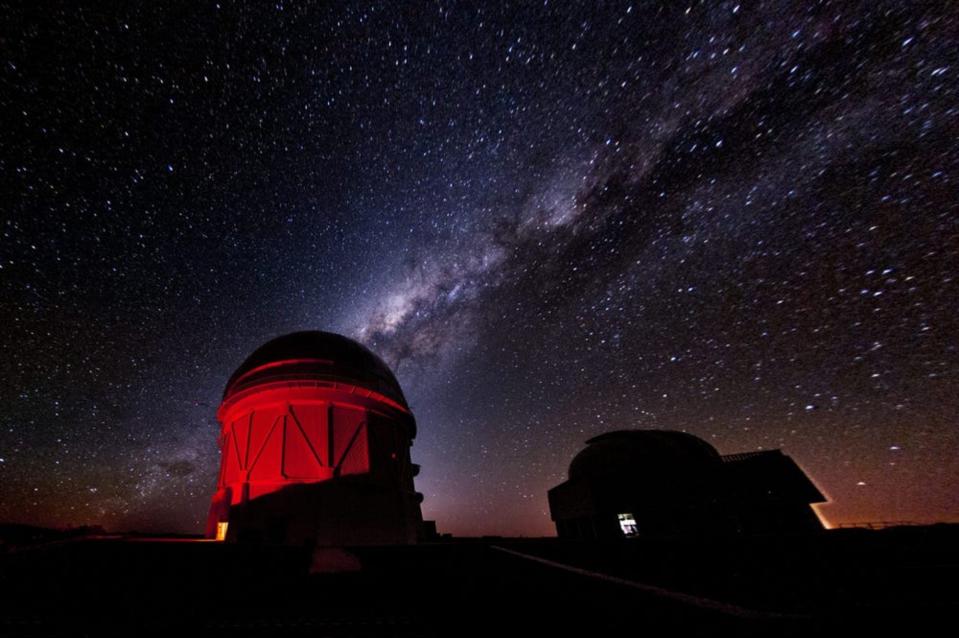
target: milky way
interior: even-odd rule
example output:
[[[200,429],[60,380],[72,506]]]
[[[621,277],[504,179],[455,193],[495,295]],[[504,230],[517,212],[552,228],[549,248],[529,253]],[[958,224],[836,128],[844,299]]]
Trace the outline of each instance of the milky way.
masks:
[[[724,453],[782,447],[832,499],[820,512],[829,522],[959,520],[959,318],[959,13],[945,3],[867,2],[661,3],[413,4],[211,3],[172,9],[151,4],[117,13],[93,6],[31,11],[0,4],[0,172],[2,183],[0,410],[0,519],[53,525],[100,524],[112,529],[200,531],[217,467],[215,410],[226,380],[245,355],[272,336],[299,329],[327,329],[361,339],[395,368],[419,422],[414,450],[426,515],[452,533],[552,534],[545,491],[564,479],[568,462],[588,437],[620,427],[683,429],[706,439]]]

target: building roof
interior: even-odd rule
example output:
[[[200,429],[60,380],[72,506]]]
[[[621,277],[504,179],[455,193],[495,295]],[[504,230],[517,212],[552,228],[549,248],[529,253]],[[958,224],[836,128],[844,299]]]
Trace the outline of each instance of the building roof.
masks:
[[[335,333],[320,331],[303,331],[288,334],[272,339],[255,350],[237,369],[230,378],[224,391],[224,400],[233,395],[258,383],[282,377],[287,378],[299,376],[314,378],[318,377],[334,381],[353,384],[378,393],[408,408],[406,401],[399,384],[388,365],[372,352],[356,341]]]
[[[820,503],[828,501],[825,496],[794,460],[777,450],[751,452],[722,456],[725,478],[735,490],[738,497],[744,499],[791,499],[809,503]]]

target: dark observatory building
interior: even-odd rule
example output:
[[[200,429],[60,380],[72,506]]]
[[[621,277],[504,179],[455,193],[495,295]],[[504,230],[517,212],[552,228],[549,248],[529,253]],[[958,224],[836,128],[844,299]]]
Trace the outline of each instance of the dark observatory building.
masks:
[[[551,515],[560,538],[583,539],[608,539],[637,536],[652,537],[785,533],[821,530],[823,526],[810,505],[827,500],[793,460],[778,450],[721,456],[711,445],[693,435],[676,431],[646,430],[626,430],[611,432],[592,438],[571,462],[567,481],[551,489],[548,494]]]
[[[398,382],[386,364],[363,346],[338,334],[312,331],[289,334],[270,341],[251,354],[229,379],[219,409],[221,466],[206,530],[207,537],[230,541],[318,545],[401,544],[415,542],[423,527],[420,505],[423,496],[414,490],[413,478],[419,470],[410,460],[410,448],[416,433],[416,424]]]

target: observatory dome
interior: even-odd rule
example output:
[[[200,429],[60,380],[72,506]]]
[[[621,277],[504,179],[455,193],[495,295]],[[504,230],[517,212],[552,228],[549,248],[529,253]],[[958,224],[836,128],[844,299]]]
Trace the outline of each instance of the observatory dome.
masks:
[[[701,439],[685,432],[657,430],[621,430],[606,433],[588,440],[587,446],[573,458],[569,467],[570,480],[606,477],[628,477],[640,475],[655,475],[660,476],[711,468],[720,462],[720,456],[716,449]]]
[[[350,384],[379,394],[409,409],[399,384],[388,366],[377,356],[362,345],[351,339],[337,334],[321,331],[302,331],[278,337],[257,348],[239,367],[229,379],[224,392],[224,402],[249,388],[274,381],[296,378],[308,378]]]
[[[796,464],[779,450],[758,451],[722,456],[708,442],[685,432],[657,430],[616,430],[595,437],[571,461],[568,480],[548,490],[549,511],[560,538],[584,540],[606,540],[636,537],[693,537],[821,531],[822,525],[810,505],[827,500]]]
[[[394,374],[384,362],[364,346],[344,336],[322,331],[304,331],[277,337],[254,350],[228,380],[218,412],[221,464],[207,522],[207,537],[234,542],[275,543],[305,546],[324,545],[403,544],[415,542],[423,530],[420,495],[412,483],[420,467],[411,461],[410,451],[417,425]]]

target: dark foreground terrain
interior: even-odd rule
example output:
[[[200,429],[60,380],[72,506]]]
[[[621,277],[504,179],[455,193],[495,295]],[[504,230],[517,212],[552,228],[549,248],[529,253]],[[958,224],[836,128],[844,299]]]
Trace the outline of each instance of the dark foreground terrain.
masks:
[[[575,543],[549,539],[470,539],[407,547],[360,548],[316,554],[293,548],[242,546],[185,539],[82,538],[8,545],[0,558],[0,636],[227,636],[666,635],[864,635],[868,633],[915,632],[942,623],[951,628],[959,611],[959,526],[941,525],[881,530],[838,530],[811,537],[688,542],[635,540],[609,544]]]

